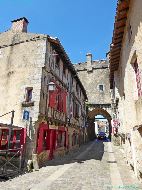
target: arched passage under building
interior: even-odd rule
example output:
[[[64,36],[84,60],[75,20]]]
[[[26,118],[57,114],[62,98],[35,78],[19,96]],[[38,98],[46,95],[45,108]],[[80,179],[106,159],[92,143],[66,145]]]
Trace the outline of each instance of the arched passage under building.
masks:
[[[105,118],[106,118],[109,124],[109,137],[111,140],[111,134],[112,130],[111,123],[111,119],[112,119],[110,114],[105,109],[99,108],[94,108],[94,109],[88,112],[88,135],[90,140],[93,140],[96,136],[95,132],[95,128],[94,121],[95,123],[95,118],[97,115],[101,115]]]

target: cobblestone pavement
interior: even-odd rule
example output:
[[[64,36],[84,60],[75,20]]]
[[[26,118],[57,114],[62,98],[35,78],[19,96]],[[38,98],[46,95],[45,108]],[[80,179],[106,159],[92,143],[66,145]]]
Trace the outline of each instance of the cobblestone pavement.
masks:
[[[127,165],[122,151],[117,147],[113,147],[110,142],[97,141],[93,141],[95,142],[90,142],[82,146],[75,152],[69,154],[62,158],[54,160],[48,162],[48,166],[42,168],[38,171],[26,174],[4,182],[0,182],[0,190],[60,190],[99,190],[124,189],[131,190],[138,189],[142,190],[142,185],[138,182],[133,173]]]

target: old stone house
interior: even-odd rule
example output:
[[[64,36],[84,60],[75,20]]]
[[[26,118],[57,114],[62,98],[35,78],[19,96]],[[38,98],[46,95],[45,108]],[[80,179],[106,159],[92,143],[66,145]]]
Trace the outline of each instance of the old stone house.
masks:
[[[88,120],[89,130],[88,132],[91,139],[94,139],[95,136],[94,129],[95,116],[99,115],[103,115],[108,121],[110,124],[111,120],[111,99],[110,92],[109,73],[109,64],[107,60],[93,60],[92,54],[91,53],[87,53],[85,62],[74,64],[74,66],[83,85],[86,91],[88,99],[87,105],[88,109]],[[111,123],[110,126],[110,130],[109,131],[111,136]]]
[[[142,0],[132,0],[130,1],[126,0],[118,1],[113,34],[112,42],[110,50],[110,83],[112,91],[112,98],[113,104],[114,118],[119,121],[118,132],[122,136],[124,137],[124,141],[122,144],[125,150],[128,163],[129,163],[134,170],[136,175],[140,178],[142,177],[142,72],[141,74],[142,68],[142,13],[141,9],[142,5]]]
[[[86,112],[85,102],[87,98],[84,88],[78,77],[74,68],[69,58],[60,42],[57,38],[53,38],[48,35],[37,34],[29,33],[27,32],[28,20],[24,17],[12,21],[12,27],[7,31],[0,34],[0,94],[0,114],[2,115],[11,111],[14,110],[14,114],[13,125],[19,127],[25,128],[27,132],[25,157],[26,161],[32,158],[32,154],[35,160],[40,164],[47,160],[55,157],[58,155],[62,155],[66,152],[76,147],[77,147],[87,139],[87,135],[85,130]],[[10,124],[10,115],[6,115],[0,118],[1,127],[1,131],[3,124]],[[11,139],[15,139],[15,143],[17,137],[11,135]],[[0,142],[2,139],[2,132],[0,136]]]

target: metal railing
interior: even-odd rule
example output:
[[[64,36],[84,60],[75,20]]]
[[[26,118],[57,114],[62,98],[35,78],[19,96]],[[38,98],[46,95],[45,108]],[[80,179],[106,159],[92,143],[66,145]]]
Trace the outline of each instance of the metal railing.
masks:
[[[21,146],[21,148],[12,149],[0,150],[0,177],[10,177],[16,175],[21,172],[22,167],[23,163],[23,146]]]

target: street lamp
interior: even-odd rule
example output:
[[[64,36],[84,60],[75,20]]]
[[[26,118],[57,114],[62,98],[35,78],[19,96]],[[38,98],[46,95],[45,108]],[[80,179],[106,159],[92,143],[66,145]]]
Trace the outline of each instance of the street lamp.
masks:
[[[51,91],[55,91],[56,87],[55,83],[54,82],[50,82],[48,85],[48,90]]]

